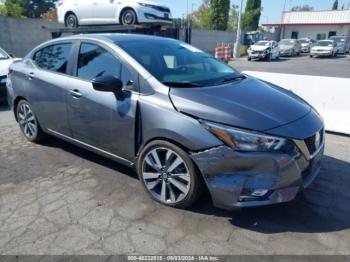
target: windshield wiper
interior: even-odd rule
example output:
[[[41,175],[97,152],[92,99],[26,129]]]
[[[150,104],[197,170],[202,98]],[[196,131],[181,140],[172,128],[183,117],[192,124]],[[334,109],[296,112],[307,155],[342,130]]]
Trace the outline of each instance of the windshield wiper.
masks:
[[[243,75],[236,76],[238,75],[234,76],[232,76],[226,77],[220,80],[219,83],[224,83],[231,82],[244,79],[247,78]]]
[[[188,81],[178,82],[173,82],[163,81],[165,82],[161,82],[165,85],[173,87],[202,87],[202,85],[200,85],[200,84]]]

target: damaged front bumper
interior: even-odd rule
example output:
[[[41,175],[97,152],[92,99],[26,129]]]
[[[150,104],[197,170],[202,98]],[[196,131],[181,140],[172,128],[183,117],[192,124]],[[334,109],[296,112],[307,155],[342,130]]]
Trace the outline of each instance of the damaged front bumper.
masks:
[[[294,154],[272,153],[245,153],[237,152],[226,146],[221,146],[201,152],[191,154],[192,158],[202,173],[211,195],[213,202],[216,207],[227,209],[233,209],[239,207],[249,207],[273,204],[291,201],[295,198],[299,191],[309,186],[316,177],[320,170],[321,160],[324,150],[324,142],[312,159],[308,159],[298,149]]]

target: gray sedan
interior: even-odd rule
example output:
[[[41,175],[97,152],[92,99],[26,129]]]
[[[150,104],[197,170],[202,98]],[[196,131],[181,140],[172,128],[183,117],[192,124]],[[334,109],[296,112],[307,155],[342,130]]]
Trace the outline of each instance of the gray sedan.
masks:
[[[190,45],[174,40],[149,36],[108,34],[104,35],[82,35],[52,40],[37,47],[22,60],[11,65],[7,84],[8,100],[21,130],[26,139],[33,142],[43,141],[48,134],[135,168],[144,188],[153,199],[168,206],[185,208],[194,203],[205,189],[209,190],[215,206],[228,209],[239,207],[257,206],[290,201],[313,181],[319,172],[325,143],[323,121],[316,111],[304,101],[292,93],[274,85],[240,74],[230,67]]]

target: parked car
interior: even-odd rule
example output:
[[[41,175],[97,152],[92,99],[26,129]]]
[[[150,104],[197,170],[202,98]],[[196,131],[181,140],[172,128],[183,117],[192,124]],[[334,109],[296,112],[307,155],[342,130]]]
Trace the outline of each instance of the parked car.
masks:
[[[337,43],[333,40],[321,40],[317,42],[311,50],[310,55],[310,57],[319,57],[323,56],[328,57],[333,57],[337,56],[339,51],[337,45]]]
[[[299,56],[301,52],[301,46],[300,42],[296,39],[284,39],[279,42],[280,52],[280,56],[294,56],[298,55]]]
[[[342,36],[334,36],[330,37],[330,39],[336,42],[338,47],[338,53],[345,54],[350,52],[350,37]]]
[[[301,45],[301,52],[306,53],[310,53],[311,49],[314,45],[316,42],[315,40],[308,38],[301,38],[303,39],[299,39],[299,41]]]
[[[144,188],[153,199],[168,206],[186,208],[195,202],[204,188],[208,188],[215,206],[230,209],[237,207],[249,207],[291,201],[301,189],[306,188],[319,173],[325,142],[323,121],[317,112],[303,100],[288,90],[239,73],[231,67],[194,47],[176,40],[152,36],[123,34],[107,34],[103,35],[78,35],[49,41],[35,48],[23,60],[12,64],[7,85],[9,103],[25,139],[34,142],[42,141],[47,133],[135,168]]]
[[[13,57],[6,52],[2,49],[0,47],[0,100],[6,97],[6,87],[7,75],[9,67],[13,61]]]
[[[169,8],[158,3],[144,0],[95,0],[58,0],[57,5],[58,21],[65,24],[68,28],[75,28],[81,25],[117,24],[127,25],[142,24],[172,24],[172,18],[171,11]]]
[[[250,61],[253,59],[261,59],[265,60],[270,61],[273,59],[279,59],[279,49],[278,45],[276,41],[258,41],[258,42],[248,48],[248,60]]]

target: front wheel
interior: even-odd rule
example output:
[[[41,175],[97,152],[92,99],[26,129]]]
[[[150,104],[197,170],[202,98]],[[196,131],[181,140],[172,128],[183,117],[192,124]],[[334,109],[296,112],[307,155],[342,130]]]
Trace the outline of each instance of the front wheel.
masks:
[[[137,22],[137,16],[134,10],[130,9],[127,9],[123,11],[121,15],[120,21],[122,25],[135,25]]]
[[[41,142],[46,136],[44,132],[42,130],[40,126],[36,116],[30,104],[25,100],[21,100],[17,105],[16,114],[19,125],[22,132],[22,133],[28,141],[38,143],[36,142]]]
[[[191,159],[186,152],[179,147],[166,141],[157,140],[148,144],[141,152],[137,164],[137,170],[143,186],[147,193],[156,201],[168,206],[179,208],[186,208],[192,205],[199,197],[203,187],[202,179],[198,173]]]

